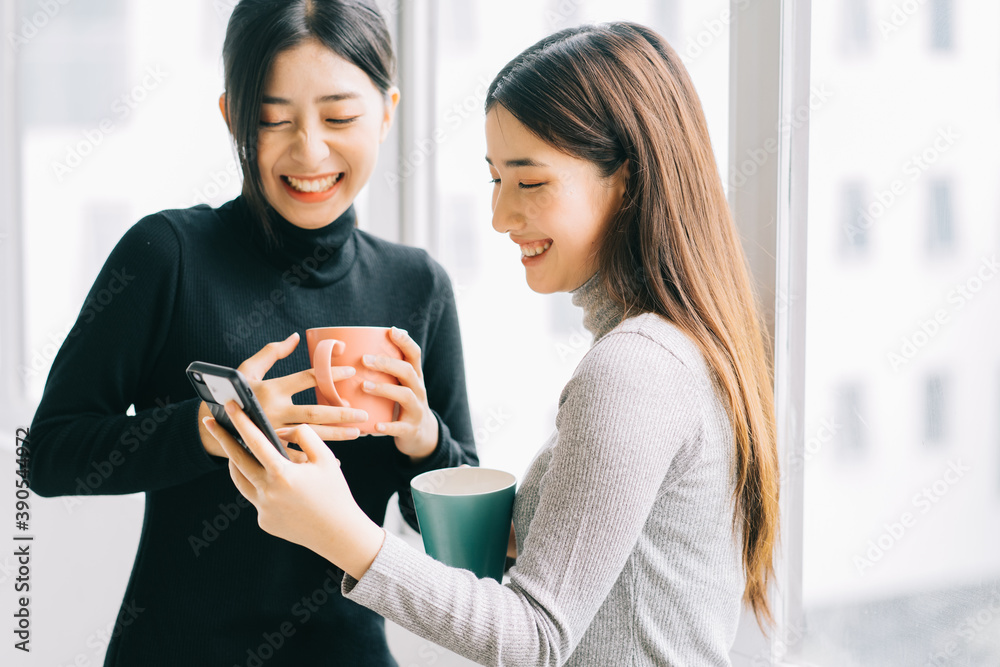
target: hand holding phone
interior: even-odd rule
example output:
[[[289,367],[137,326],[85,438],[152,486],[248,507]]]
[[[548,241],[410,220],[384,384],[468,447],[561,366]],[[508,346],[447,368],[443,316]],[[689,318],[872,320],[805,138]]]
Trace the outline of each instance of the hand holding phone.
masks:
[[[289,459],[284,445],[275,432],[247,381],[240,371],[228,367],[197,361],[189,365],[186,372],[199,397],[207,404],[213,416],[248,453],[251,453],[241,435],[227,415],[224,406],[229,400],[233,400],[248,416],[284,458]]]

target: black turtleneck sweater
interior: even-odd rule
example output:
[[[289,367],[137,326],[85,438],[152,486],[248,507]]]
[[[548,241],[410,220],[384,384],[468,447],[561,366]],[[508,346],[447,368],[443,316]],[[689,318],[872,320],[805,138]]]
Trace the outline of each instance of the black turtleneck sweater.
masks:
[[[225,460],[208,455],[200,442],[197,415],[200,402],[184,373],[188,364],[196,360],[236,367],[268,343],[299,332],[302,339],[294,352],[274,365],[267,377],[283,376],[309,367],[304,331],[309,327],[363,325],[404,327],[421,348],[429,403],[439,422],[439,444],[432,456],[416,466],[398,452],[391,437],[364,437],[354,441],[329,443],[360,506],[377,523],[383,522],[388,498],[398,491],[403,515],[415,526],[409,480],[427,469],[477,463],[467,401],[459,327],[451,285],[445,271],[423,251],[386,242],[356,229],[353,207],[325,228],[306,231],[276,216],[271,222],[281,247],[268,244],[252,224],[246,203],[240,197],[215,210],[205,205],[153,214],[134,225],[114,248],[90,292],[77,321],[55,359],[30,430],[30,487],[41,496],[146,493],[146,508],[138,551],[121,609],[121,633],[110,643],[105,664],[118,667],[366,665],[395,665],[386,646],[382,617],[340,596],[340,572],[313,552],[262,532],[255,510],[234,488]],[[314,389],[293,396],[296,404],[315,403]]]

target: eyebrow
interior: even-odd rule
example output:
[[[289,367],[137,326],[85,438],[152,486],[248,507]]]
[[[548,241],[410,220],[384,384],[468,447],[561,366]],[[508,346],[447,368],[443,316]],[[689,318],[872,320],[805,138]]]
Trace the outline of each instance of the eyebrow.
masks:
[[[532,167],[548,167],[548,165],[529,158],[519,158],[521,159],[508,160],[504,163],[507,168]],[[489,165],[495,165],[487,155],[486,160]]]
[[[332,94],[320,97],[315,100],[317,104],[341,101],[351,99],[356,99],[360,97],[360,94],[353,92],[345,92]],[[292,101],[288,99],[264,95],[262,102],[263,104],[286,105],[291,105]]]

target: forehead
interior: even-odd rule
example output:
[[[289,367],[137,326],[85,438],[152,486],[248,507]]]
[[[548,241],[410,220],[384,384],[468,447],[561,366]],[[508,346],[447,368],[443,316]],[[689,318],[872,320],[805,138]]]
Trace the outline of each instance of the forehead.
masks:
[[[542,139],[532,132],[505,108],[498,104],[487,114],[486,129],[487,159],[496,169],[538,166],[550,168],[553,173],[568,176],[597,173],[597,167],[584,159],[568,154]]]
[[[488,157],[495,164],[499,164],[501,160],[531,158],[541,162],[546,162],[546,157],[562,153],[530,131],[502,105],[496,104],[486,116],[486,136]]]
[[[268,96],[289,99],[350,93],[361,95],[379,92],[365,72],[318,41],[311,38],[278,54],[271,65],[265,85]]]

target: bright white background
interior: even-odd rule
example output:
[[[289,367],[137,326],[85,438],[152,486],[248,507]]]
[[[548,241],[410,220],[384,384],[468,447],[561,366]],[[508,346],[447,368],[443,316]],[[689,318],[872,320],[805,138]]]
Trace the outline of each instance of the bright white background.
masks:
[[[803,456],[785,465],[804,471],[802,593],[805,616],[788,627],[771,653],[754,656],[754,664],[879,665],[999,664],[1000,660],[1000,365],[996,348],[1000,283],[987,267],[998,246],[997,164],[1000,50],[993,35],[1000,11],[988,2],[844,0],[812,7],[806,385]],[[233,0],[180,0],[158,3],[4,0],[3,63],[17,62],[18,86],[2,127],[17,137],[16,187],[21,210],[0,229],[0,251],[14,242],[23,267],[20,356],[0,372],[21,402],[3,414],[0,480],[13,480],[13,428],[28,424],[52,360],[110,248],[130,225],[148,212],[203,202],[218,205],[239,193],[239,181],[216,101],[221,89],[221,43]],[[427,66],[401,83],[404,109],[422,110],[408,130],[397,128],[368,191],[358,200],[362,226],[393,239],[417,239],[446,266],[455,284],[462,323],[474,427],[483,463],[520,475],[553,426],[558,393],[590,342],[567,296],[538,296],[527,290],[515,247],[490,228],[488,173],[483,163],[482,100],[492,75],[521,50],[553,30],[586,21],[624,19],[650,24],[669,39],[690,69],[704,106],[726,188],[750,188],[761,163],[778,158],[758,150],[730,157],[729,2],[647,0],[439,1],[417,30],[399,17],[399,0],[383,3],[394,29],[412,30]],[[0,663],[20,665],[99,664],[131,568],[144,501],[137,497],[33,499],[33,653],[27,660],[3,643]],[[458,665],[463,661],[396,628],[389,633],[401,665]],[[385,197],[407,201],[407,188],[425,187],[433,213],[416,233],[406,211],[394,218],[381,213]],[[14,604],[12,557],[4,547],[0,554],[0,617],[10,619]],[[749,1],[733,0],[736,17]]]

